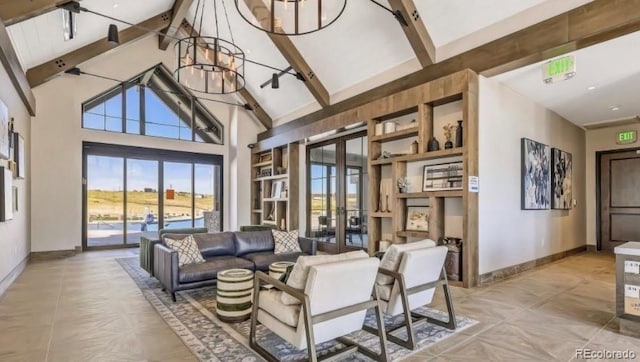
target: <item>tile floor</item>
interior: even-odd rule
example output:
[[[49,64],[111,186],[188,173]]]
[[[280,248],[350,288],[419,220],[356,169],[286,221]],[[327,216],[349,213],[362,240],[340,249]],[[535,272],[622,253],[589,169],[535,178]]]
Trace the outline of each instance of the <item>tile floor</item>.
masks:
[[[137,255],[137,250],[86,253],[64,260],[31,263],[0,300],[0,361],[194,361],[194,357],[148,303],[134,283],[113,258]],[[640,340],[616,334],[617,321],[614,317],[614,258],[610,255],[584,253],[525,273],[514,278],[485,287],[468,290],[453,287],[454,303],[457,313],[481,321],[477,325],[404,360],[411,362],[434,360],[530,361],[573,360],[576,348],[635,350],[640,360]],[[436,304],[443,305],[439,295]]]

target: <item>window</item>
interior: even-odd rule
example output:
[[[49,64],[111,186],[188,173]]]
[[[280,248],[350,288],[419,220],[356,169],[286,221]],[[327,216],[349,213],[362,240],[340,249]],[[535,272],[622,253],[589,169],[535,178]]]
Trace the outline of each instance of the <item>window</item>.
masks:
[[[223,126],[193,95],[178,84],[167,69],[161,64],[114,88],[88,101],[83,104],[83,128],[97,130],[160,137],[187,141],[223,144]]]

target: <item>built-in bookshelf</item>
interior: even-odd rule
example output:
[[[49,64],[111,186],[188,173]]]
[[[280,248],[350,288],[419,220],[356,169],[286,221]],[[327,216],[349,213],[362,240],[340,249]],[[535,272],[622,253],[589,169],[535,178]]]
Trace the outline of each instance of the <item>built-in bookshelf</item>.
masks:
[[[280,229],[289,230],[298,229],[299,167],[299,152],[297,143],[261,151],[252,154],[251,173],[252,177],[251,188],[251,221],[253,225],[275,225]]]
[[[468,176],[477,176],[477,92],[473,91],[477,84],[474,77],[460,84],[458,92],[437,91],[418,104],[402,110],[395,110],[390,114],[368,120],[370,213],[368,221],[369,245],[370,253],[378,251],[381,240],[399,243],[428,238],[436,241],[446,236],[456,236],[445,234],[446,230],[458,229],[463,242],[462,281],[450,282],[455,285],[474,286],[477,273],[477,193],[468,193]],[[456,182],[450,187],[439,185],[431,189],[423,189],[423,175],[425,167],[430,167],[438,177],[442,168],[454,167]],[[428,230],[406,230],[408,206],[428,209]],[[445,124],[462,125],[462,145],[455,146],[455,131],[452,138],[453,147],[445,149],[446,138],[442,130]],[[410,190],[403,192],[396,186],[397,179],[407,177],[412,184]],[[430,142],[435,137],[439,142],[439,149],[430,150]],[[453,208],[458,214],[450,215]]]

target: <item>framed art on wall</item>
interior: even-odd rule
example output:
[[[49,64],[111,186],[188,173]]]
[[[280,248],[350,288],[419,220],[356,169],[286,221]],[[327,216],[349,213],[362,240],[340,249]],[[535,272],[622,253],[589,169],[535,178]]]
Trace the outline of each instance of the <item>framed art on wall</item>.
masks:
[[[407,210],[406,225],[405,227],[406,231],[429,231],[429,206],[407,206]]]
[[[0,222],[8,221],[13,219],[13,190],[12,183],[13,177],[12,173],[5,167],[0,167]]]
[[[8,108],[0,98],[0,159],[9,159],[10,155],[10,138],[9,133],[10,121],[9,119]]]
[[[12,135],[14,135],[14,139],[13,143],[14,147],[13,154],[14,161],[16,164],[16,177],[22,179],[26,178],[25,149],[25,143],[24,138],[17,132]]]
[[[521,188],[521,209],[526,210],[540,210],[549,209],[551,196],[550,183],[551,162],[550,157],[550,148],[546,145],[523,137],[521,140],[522,173]]]
[[[572,154],[553,147],[552,152],[552,164],[553,168],[552,173],[552,189],[551,208],[556,209],[569,210],[572,206]]]

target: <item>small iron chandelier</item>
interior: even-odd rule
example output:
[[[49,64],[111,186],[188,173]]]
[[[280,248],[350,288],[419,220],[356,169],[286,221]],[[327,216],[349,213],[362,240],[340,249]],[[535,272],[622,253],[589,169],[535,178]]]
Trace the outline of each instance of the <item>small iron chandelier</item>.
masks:
[[[237,9],[242,18],[255,28],[269,33],[290,36],[309,34],[325,28],[334,23],[343,13],[346,7],[347,0],[234,0]]]
[[[222,2],[227,23],[230,33],[231,41],[224,40],[219,37],[217,4],[218,0],[213,0],[215,20],[216,37],[202,36],[202,22],[206,1],[199,0],[197,5],[193,23],[195,28],[196,21],[200,15],[200,29],[197,34],[192,34],[177,41],[175,47],[177,59],[177,66],[174,72],[175,79],[181,84],[192,91],[209,94],[229,94],[241,90],[245,85],[244,71],[245,59],[245,53],[234,42],[224,0]]]

